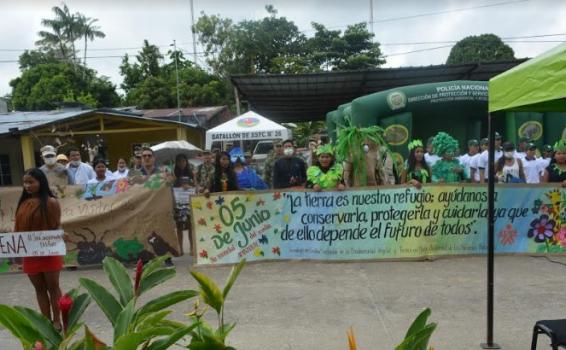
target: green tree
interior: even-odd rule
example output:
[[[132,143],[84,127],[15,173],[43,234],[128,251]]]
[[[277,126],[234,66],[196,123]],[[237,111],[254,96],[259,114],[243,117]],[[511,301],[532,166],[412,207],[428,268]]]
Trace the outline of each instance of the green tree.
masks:
[[[451,50],[446,63],[449,64],[458,64],[475,63],[496,61],[509,60],[515,59],[514,52],[512,48],[504,43],[499,37],[493,34],[484,34],[477,36],[469,36],[459,41]]]
[[[373,42],[374,34],[369,32],[365,23],[360,23],[348,26],[344,32],[328,30],[324,25],[317,23],[311,23],[316,32],[314,36],[308,40],[307,44],[309,61],[311,65],[311,70],[355,70],[376,68],[385,63],[381,52],[379,43]]]
[[[303,52],[303,47],[306,39],[295,24],[284,17],[277,17],[277,11],[270,5],[266,6],[268,16],[260,20],[246,20],[235,24],[229,19],[224,19],[216,15],[208,16],[203,13],[195,25],[195,29],[201,43],[204,47],[207,58],[207,62],[212,68],[215,73],[223,77],[227,77],[232,74],[243,73],[270,73],[277,69],[276,73],[285,73],[286,62],[292,62],[296,56],[300,56]]]
[[[82,26],[80,18],[80,14],[72,14],[65,3],[62,8],[57,6],[53,7],[52,10],[56,17],[52,19],[42,19],[41,24],[52,31],[41,31],[37,34],[41,37],[35,44],[46,50],[56,50],[61,58],[63,59],[76,61],[76,53],[75,42],[80,35]]]
[[[179,76],[179,91],[181,106],[199,106],[216,105],[229,103],[229,95],[225,83],[216,76],[211,75],[202,69],[194,66],[191,62],[184,57],[181,51],[169,51],[167,55],[168,59],[166,63],[159,64],[164,58],[157,47],[144,40],[144,47],[136,56],[136,63],[130,63],[130,56],[124,56],[120,69],[124,80],[121,86],[126,93],[125,104],[135,105],[142,109],[157,108],[172,108],[177,107],[177,71]]]
[[[204,49],[208,64],[216,74],[225,77],[236,74],[273,73],[301,73],[325,70],[349,70],[375,68],[385,63],[380,50],[379,43],[373,42],[373,34],[368,31],[365,23],[350,25],[344,32],[328,30],[324,25],[317,23],[312,24],[316,34],[309,39],[299,31],[294,22],[282,17],[278,17],[277,12],[273,6],[266,6],[267,16],[259,20],[248,20],[237,23],[219,16],[202,14],[194,28]]]
[[[44,63],[33,66],[24,70],[21,76],[11,81],[13,107],[17,110],[49,110],[55,108],[59,102],[68,101],[70,96],[83,97],[89,96],[97,102],[93,107],[99,107],[103,106],[110,107],[119,104],[120,99],[115,90],[115,86],[105,77],[97,77],[95,71],[83,67],[61,62],[55,63]]]
[[[83,55],[84,53],[83,65],[87,66],[86,65],[88,41],[92,41],[96,38],[103,38],[106,36],[104,32],[101,31],[99,26],[95,25],[98,19],[92,18],[87,17],[83,15],[79,15],[80,33],[84,39],[84,50]]]

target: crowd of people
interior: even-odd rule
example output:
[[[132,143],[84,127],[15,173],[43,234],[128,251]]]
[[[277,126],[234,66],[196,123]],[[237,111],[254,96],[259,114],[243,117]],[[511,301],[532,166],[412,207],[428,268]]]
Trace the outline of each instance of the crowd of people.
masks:
[[[94,159],[91,164],[82,161],[80,150],[71,147],[66,154],[58,154],[53,146],[41,147],[42,167],[26,170],[23,179],[23,189],[15,215],[15,232],[54,230],[61,227],[61,209],[50,187],[69,184],[73,185],[90,184],[136,176],[147,176],[168,171],[174,188],[192,189],[207,196],[211,193],[244,190],[307,188],[314,191],[331,190],[342,190],[360,183],[375,185],[409,184],[418,188],[427,183],[485,183],[491,170],[499,183],[559,183],[566,188],[566,141],[560,140],[554,146],[546,145],[540,150],[526,138],[520,139],[516,147],[512,142],[504,142],[498,133],[495,137],[495,162],[489,165],[487,137],[478,142],[474,139],[467,141],[467,153],[458,155],[459,144],[453,137],[443,131],[428,140],[426,145],[420,140],[412,140],[408,145],[409,156],[406,162],[396,165],[386,147],[379,149],[379,138],[373,138],[374,143],[368,141],[358,150],[349,149],[352,144],[345,143],[341,149],[352,158],[337,157],[336,148],[331,144],[309,139],[307,156],[298,155],[294,140],[277,141],[266,160],[263,173],[259,174],[250,154],[235,156],[217,149],[202,152],[201,157],[202,164],[195,168],[184,154],[177,155],[174,164],[168,168],[157,166],[154,153],[150,147],[144,147],[135,151],[131,159],[118,158],[115,171],[110,171],[107,161],[101,158]],[[23,261],[23,269],[33,284],[42,314],[49,318],[57,329],[61,328],[58,306],[53,301],[60,297],[59,272],[64,264],[61,256],[47,257],[26,257]],[[176,215],[178,237],[182,252],[184,229],[189,229],[189,239],[191,235],[187,214]],[[363,173],[364,181],[352,180]],[[365,159],[368,164],[358,164]]]

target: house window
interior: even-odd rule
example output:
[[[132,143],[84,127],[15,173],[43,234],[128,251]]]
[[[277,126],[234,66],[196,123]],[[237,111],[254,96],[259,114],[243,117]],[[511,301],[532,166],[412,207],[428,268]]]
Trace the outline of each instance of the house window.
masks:
[[[0,186],[8,186],[12,185],[11,173],[10,162],[9,156],[5,154],[0,154]]]

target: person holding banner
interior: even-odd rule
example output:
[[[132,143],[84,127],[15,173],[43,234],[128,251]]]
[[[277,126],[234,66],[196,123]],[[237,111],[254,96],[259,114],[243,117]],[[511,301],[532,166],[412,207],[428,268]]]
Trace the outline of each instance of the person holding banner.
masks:
[[[105,160],[101,158],[97,158],[93,163],[94,168],[96,175],[96,177],[88,181],[87,184],[97,184],[101,182],[110,181],[115,180],[112,173],[108,171]]]
[[[456,183],[463,182],[466,178],[465,169],[459,161],[454,157],[455,153],[459,146],[458,141],[448,134],[444,132],[440,132],[433,138],[433,148],[441,158],[440,160],[436,162],[432,168],[432,181],[438,183]]]
[[[294,187],[303,187],[306,182],[306,164],[301,158],[296,156],[294,141],[290,140],[283,141],[283,157],[282,157],[276,161],[273,170],[273,188],[278,189],[282,189]]]
[[[49,187],[47,178],[41,170],[35,168],[26,171],[23,177],[23,190],[17,206],[15,218],[15,232],[31,232],[55,230],[60,228],[61,220],[61,207]],[[59,277],[63,264],[63,256],[44,256],[40,257],[23,257],[23,272],[27,274],[34,288],[41,313],[51,321],[56,329],[61,330],[61,323],[58,302],[61,296],[61,291],[59,285]]]
[[[216,160],[215,169],[215,173],[213,181],[210,188],[204,191],[205,196],[212,192],[221,192],[234,191],[238,190],[237,177],[232,166],[231,159],[230,155],[226,152],[220,152],[217,156]]]
[[[213,156],[211,151],[205,150],[202,154],[203,163],[197,167],[197,175],[196,173],[197,179],[198,189],[200,193],[201,193],[210,188],[212,184],[214,179],[215,169],[212,159]]]
[[[503,155],[496,163],[496,177],[499,183],[525,183],[525,178],[523,164],[520,158],[516,154],[514,145],[510,142],[505,142],[503,145]]]
[[[264,190],[268,189],[268,188],[264,181],[260,178],[258,174],[243,161],[241,157],[237,157],[236,161],[234,163],[234,170],[237,176],[238,186],[240,190]]]
[[[116,179],[127,178],[128,176],[129,170],[127,166],[127,163],[125,158],[119,158],[117,164],[117,169],[113,174],[114,178]]]
[[[343,177],[343,169],[342,165],[335,162],[334,153],[334,149],[330,143],[317,148],[315,152],[318,162],[314,159],[313,162],[319,165],[311,165],[307,170],[307,179],[306,188],[311,188],[317,192],[324,190],[329,190],[336,189],[340,191],[344,190],[345,188]]]
[[[406,165],[401,174],[401,184],[410,184],[414,186],[418,189],[420,189],[423,183],[431,183],[432,176],[430,168],[426,162],[424,156],[424,146],[421,140],[416,139],[408,144],[409,156]]]
[[[554,162],[551,162],[549,166],[546,169],[543,176],[543,183],[560,183],[562,187],[566,187],[566,141],[560,139],[554,146]]]

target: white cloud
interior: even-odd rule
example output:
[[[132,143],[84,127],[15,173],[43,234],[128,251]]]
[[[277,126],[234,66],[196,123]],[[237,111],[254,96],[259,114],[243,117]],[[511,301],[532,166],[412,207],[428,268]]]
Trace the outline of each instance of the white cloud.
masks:
[[[390,43],[458,40],[469,35],[492,33],[505,37],[552,33],[566,33],[566,3],[559,0],[532,0],[507,5],[389,22],[375,23],[376,40],[385,44]],[[79,11],[90,17],[99,18],[99,24],[108,37],[89,44],[88,56],[122,56],[126,51],[134,55],[137,50],[97,51],[107,48],[141,47],[144,38],[157,45],[164,45],[163,53],[174,38],[184,50],[192,51],[189,0],[164,0],[160,1],[142,0],[66,0],[72,12]],[[293,21],[308,35],[312,34],[310,22],[321,22],[331,28],[344,29],[346,25],[369,20],[369,0],[242,0],[235,2],[231,0],[194,0],[196,18],[202,10],[209,14],[218,14],[236,20],[261,18],[266,14],[264,7],[266,3],[272,4],[279,10],[279,14]],[[22,0],[18,1],[0,0],[2,11],[0,49],[16,49],[33,48],[37,31],[41,30],[40,19],[52,17],[51,7],[61,5],[60,0]],[[444,10],[466,8],[502,2],[504,0],[466,1],[445,0],[397,1],[374,0],[374,20],[407,16]],[[429,65],[444,63],[451,48],[446,48],[387,58],[388,67]],[[121,58],[88,59],[88,65],[108,77],[119,87],[121,80],[119,69]],[[0,96],[10,92],[9,81],[20,74],[17,63],[0,63]],[[558,43],[512,43],[517,57],[535,56]],[[385,54],[411,51],[443,45],[432,44],[428,45],[381,46]],[[0,51],[0,61],[17,60],[19,52]],[[545,40],[566,40],[566,36],[562,36]]]

